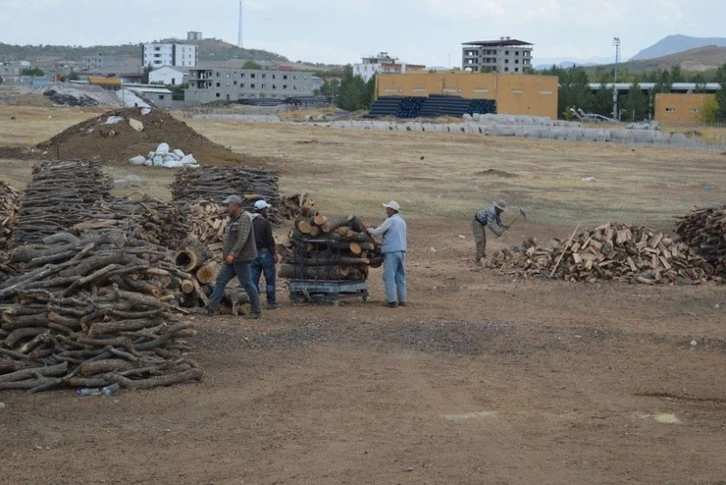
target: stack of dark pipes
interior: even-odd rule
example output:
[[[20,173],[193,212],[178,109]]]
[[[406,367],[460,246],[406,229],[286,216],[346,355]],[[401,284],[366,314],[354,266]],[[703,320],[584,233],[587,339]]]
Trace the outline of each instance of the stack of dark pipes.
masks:
[[[72,226],[86,220],[90,213],[91,206],[97,201],[108,198],[112,184],[111,179],[103,174],[101,163],[97,161],[75,160],[77,161],[47,161],[38,163],[33,170],[33,178],[22,195],[17,224],[13,233],[11,246],[41,242],[43,238],[61,231],[66,231]]]
[[[329,218],[321,214],[310,217],[297,219],[289,235],[288,244],[277,246],[284,262],[279,271],[280,278],[300,280],[367,280],[369,267],[379,267],[383,260],[379,246],[367,232],[359,219],[354,216]]]
[[[236,195],[242,198],[245,210],[252,211],[255,201],[262,199],[274,206],[270,212],[270,217],[273,222],[279,222],[280,216],[278,211],[280,203],[279,184],[279,178],[276,172],[268,170],[244,168],[230,168],[203,167],[195,169],[189,168],[182,169],[178,172],[172,186],[173,197],[176,202],[187,203],[203,199],[208,199],[220,203],[229,195]]]
[[[716,274],[726,278],[726,206],[717,206],[711,208],[697,209],[685,216],[677,219],[676,230],[681,239],[697,253],[712,265]]]
[[[23,389],[34,392],[65,387],[101,387],[114,384],[130,389],[143,389],[201,379],[202,371],[188,355],[191,348],[187,339],[195,335],[192,324],[183,321],[183,311],[171,305],[177,294],[173,264],[167,261],[167,248],[155,246],[122,231],[88,233],[80,239],[68,233],[60,233],[44,238],[42,245],[29,245],[13,250],[12,259],[21,272],[0,285],[0,390]]]

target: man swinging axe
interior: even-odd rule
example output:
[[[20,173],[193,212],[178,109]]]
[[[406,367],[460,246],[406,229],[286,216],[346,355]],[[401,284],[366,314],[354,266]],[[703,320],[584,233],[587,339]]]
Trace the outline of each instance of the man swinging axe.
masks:
[[[487,240],[485,230],[487,226],[498,238],[509,226],[501,221],[501,215],[506,209],[508,204],[503,200],[499,200],[491,206],[477,212],[472,221],[472,227],[474,240],[476,244],[476,256],[475,261],[478,265],[482,265],[485,257],[486,244]],[[494,226],[495,223],[504,230],[500,231]]]

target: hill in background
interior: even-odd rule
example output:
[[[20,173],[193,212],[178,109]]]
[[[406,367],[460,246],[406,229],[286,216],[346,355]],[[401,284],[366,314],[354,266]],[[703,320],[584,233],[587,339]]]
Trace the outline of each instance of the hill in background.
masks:
[[[726,38],[703,38],[693,37],[678,34],[668,36],[651,46],[638,52],[631,60],[643,60],[654,59],[700,48],[708,46],[726,47]]]
[[[694,72],[704,72],[714,70],[725,64],[726,64],[726,47],[708,46],[689,50],[653,59],[641,60],[633,60],[619,64],[619,71],[628,71],[632,73],[642,73],[657,70],[669,69],[675,66],[679,66],[683,71]],[[613,68],[615,64],[609,64],[593,67],[587,67],[587,71],[594,70],[608,70]]]

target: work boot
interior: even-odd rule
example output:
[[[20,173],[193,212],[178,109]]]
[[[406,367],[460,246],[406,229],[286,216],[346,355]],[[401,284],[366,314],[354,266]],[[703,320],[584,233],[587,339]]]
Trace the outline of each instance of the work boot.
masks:
[[[248,318],[256,320],[261,318],[261,312],[251,312],[248,316]]]
[[[479,266],[483,266],[486,258],[485,256],[483,257],[481,257],[475,260],[475,264]]]
[[[270,310],[274,310],[278,309],[278,305],[275,303],[268,303],[267,305],[267,309]]]
[[[397,305],[401,307],[405,307],[407,306],[407,302],[401,302]]]
[[[383,305],[390,308],[395,308],[397,307],[397,303],[395,302],[388,302]]]

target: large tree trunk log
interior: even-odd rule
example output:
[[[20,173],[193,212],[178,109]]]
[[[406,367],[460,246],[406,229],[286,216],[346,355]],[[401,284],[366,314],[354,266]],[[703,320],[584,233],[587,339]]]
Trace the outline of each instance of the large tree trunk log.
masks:
[[[205,262],[214,256],[208,248],[198,241],[194,240],[189,240],[184,242],[184,247],[175,254],[175,264],[185,272],[192,272],[196,269],[202,266]]]
[[[347,268],[338,266],[328,266],[306,267],[298,266],[290,264],[283,264],[278,274],[280,278],[289,279],[314,279],[323,280],[328,279],[332,280],[344,278],[348,275],[349,271]]]
[[[133,363],[120,359],[105,359],[107,360],[102,360],[81,364],[80,369],[81,374],[86,377],[98,374],[103,374],[111,372],[123,371],[132,369],[135,367]]]
[[[200,284],[203,285],[210,284],[214,282],[220,268],[219,264],[215,262],[209,262],[198,269],[196,273],[196,277]]]

